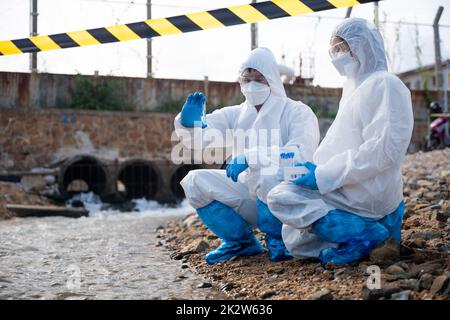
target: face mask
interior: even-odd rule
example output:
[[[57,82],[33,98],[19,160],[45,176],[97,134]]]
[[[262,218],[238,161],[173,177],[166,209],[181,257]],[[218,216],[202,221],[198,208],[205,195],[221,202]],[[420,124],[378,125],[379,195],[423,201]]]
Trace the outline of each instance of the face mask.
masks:
[[[342,77],[343,76],[352,77],[355,75],[359,68],[359,61],[354,58],[349,51],[345,53],[339,54],[339,55],[332,59],[332,62],[335,67]]]
[[[253,81],[250,82],[245,84],[241,84],[241,90],[244,95],[249,103],[254,106],[258,105],[262,105],[268,98],[270,94],[270,87],[264,84]]]

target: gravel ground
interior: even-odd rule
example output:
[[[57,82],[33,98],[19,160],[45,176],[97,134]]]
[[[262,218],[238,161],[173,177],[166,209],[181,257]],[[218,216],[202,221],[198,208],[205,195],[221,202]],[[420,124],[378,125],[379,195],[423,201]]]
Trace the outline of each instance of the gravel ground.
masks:
[[[404,163],[404,192],[406,207],[402,233],[402,244],[399,251],[391,248],[388,243],[380,250],[374,251],[369,259],[352,264],[341,266],[329,264],[324,265],[316,260],[294,260],[276,263],[270,262],[265,254],[253,257],[237,258],[212,266],[207,265],[203,258],[205,252],[219,245],[220,241],[192,214],[185,219],[179,219],[168,224],[166,228],[160,230],[162,240],[160,244],[168,247],[172,252],[172,259],[181,260],[183,268],[190,268],[204,277],[204,287],[213,287],[226,293],[230,298],[239,299],[388,299],[398,300],[407,299],[434,299],[439,300],[450,299],[450,171],[450,149],[430,152],[408,155]],[[369,266],[380,267],[380,277],[376,278],[377,274],[370,276],[372,270]],[[380,286],[374,289],[370,285],[370,279],[380,279]],[[258,238],[262,235],[256,231]]]

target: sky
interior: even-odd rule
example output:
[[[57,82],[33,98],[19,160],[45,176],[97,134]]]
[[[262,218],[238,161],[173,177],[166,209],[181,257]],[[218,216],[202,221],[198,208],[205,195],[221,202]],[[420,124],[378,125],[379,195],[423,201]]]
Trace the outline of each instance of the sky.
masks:
[[[158,78],[202,79],[206,76],[213,81],[236,81],[238,68],[250,52],[250,25],[241,25],[225,28],[153,38],[153,52],[154,76]],[[303,57],[303,75],[314,75],[314,84],[324,87],[340,87],[343,81],[332,65],[328,53],[330,35],[337,24],[341,22],[347,10],[343,8],[259,23],[259,46],[270,48],[279,62],[293,68],[298,76],[300,69],[299,56]],[[441,49],[443,59],[450,59],[450,0],[386,0],[379,3],[380,28],[384,37],[391,72],[397,73],[434,63],[433,29],[431,25],[439,6],[445,6],[441,21]],[[38,72],[72,74],[76,73],[110,75],[136,77],[146,77],[146,39],[126,42],[42,52],[38,54]],[[38,32],[41,35],[86,29],[146,20],[146,0],[38,0]],[[0,41],[29,37],[29,0],[0,0]],[[153,0],[152,14],[154,19],[176,15],[249,3],[249,0]],[[29,54],[0,56],[0,71],[29,72]],[[373,21],[374,5],[370,3],[354,7],[352,16],[363,18]]]

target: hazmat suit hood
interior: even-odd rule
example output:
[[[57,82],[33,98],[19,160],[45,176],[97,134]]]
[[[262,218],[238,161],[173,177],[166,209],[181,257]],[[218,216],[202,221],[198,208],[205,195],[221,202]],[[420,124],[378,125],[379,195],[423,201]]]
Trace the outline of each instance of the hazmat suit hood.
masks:
[[[280,75],[277,62],[272,52],[267,48],[257,48],[252,51],[247,59],[241,66],[239,70],[239,75],[241,75],[244,70],[248,68],[256,69],[258,71],[265,77],[269,84],[271,91],[271,95],[283,98],[287,97]]]
[[[345,91],[346,87],[354,89],[372,74],[378,71],[387,71],[388,69],[383,39],[380,33],[374,25],[363,19],[357,18],[350,18],[345,20],[335,28],[331,36],[338,36],[345,40],[349,46],[353,55],[359,60],[359,68],[355,74],[353,79],[349,79],[344,89]]]

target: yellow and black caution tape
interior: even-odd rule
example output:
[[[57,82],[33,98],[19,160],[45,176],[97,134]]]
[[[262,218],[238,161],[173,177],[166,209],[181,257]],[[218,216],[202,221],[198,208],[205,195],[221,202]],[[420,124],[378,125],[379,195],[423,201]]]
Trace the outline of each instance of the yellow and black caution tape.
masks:
[[[431,116],[429,117],[434,118],[450,118],[450,113],[434,113],[429,115]]]
[[[48,35],[38,36],[13,40],[0,41],[0,55],[8,55],[43,51],[108,43],[125,41],[169,35],[249,23],[253,23],[285,17],[293,16],[342,7],[350,7],[365,3],[374,2],[379,0],[273,0],[213,10],[157,19],[151,19],[139,22],[85,30]]]

